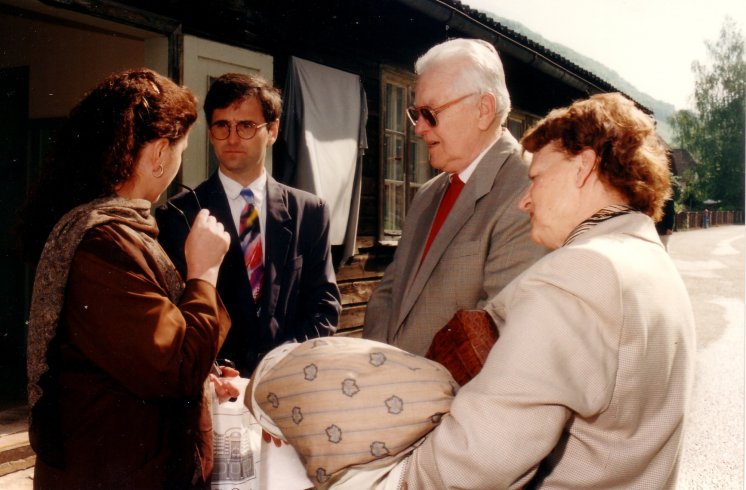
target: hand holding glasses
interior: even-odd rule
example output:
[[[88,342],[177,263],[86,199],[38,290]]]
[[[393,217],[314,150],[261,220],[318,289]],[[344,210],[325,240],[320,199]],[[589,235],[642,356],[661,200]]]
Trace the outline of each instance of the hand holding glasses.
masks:
[[[186,224],[187,229],[191,231],[191,225],[185,213],[179,208],[170,200],[167,200],[167,205],[169,205],[179,213],[183,218]],[[181,183],[175,182],[172,183],[190,192],[194,198],[197,204],[199,210],[203,209],[202,208],[201,204],[194,190],[190,187]]]

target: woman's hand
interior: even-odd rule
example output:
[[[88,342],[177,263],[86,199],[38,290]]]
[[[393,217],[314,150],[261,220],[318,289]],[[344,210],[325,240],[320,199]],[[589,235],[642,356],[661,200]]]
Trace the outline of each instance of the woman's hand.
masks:
[[[208,210],[202,209],[195,218],[185,244],[185,256],[187,267],[187,279],[202,279],[215,286],[217,281],[219,267],[230,244],[230,236],[224,229],[223,225],[216,220],[214,216],[210,215]]]

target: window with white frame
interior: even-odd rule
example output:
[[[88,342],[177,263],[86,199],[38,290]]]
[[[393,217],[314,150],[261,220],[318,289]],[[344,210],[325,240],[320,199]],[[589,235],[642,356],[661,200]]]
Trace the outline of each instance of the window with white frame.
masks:
[[[437,173],[429,164],[427,148],[424,142],[415,136],[413,128],[407,119],[405,109],[414,102],[414,80],[413,75],[386,70],[382,74],[382,115],[381,120],[383,140],[381,171],[381,222],[380,239],[385,240],[399,240],[405,216],[410,203],[420,186]]]

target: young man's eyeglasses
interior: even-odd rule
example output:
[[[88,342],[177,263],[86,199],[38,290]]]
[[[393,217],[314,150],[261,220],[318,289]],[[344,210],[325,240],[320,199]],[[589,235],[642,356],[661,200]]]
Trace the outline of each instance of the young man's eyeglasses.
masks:
[[[258,125],[252,121],[238,121],[235,125],[237,135],[242,139],[249,140],[253,138],[259,129],[266,126],[271,123],[267,122]],[[224,140],[229,138],[233,124],[227,121],[217,121],[210,125],[210,132],[213,138],[220,140]]]
[[[431,108],[427,106],[422,106],[418,107],[414,106],[409,106],[406,110],[407,115],[412,125],[415,125],[421,116],[432,127],[436,127],[438,123],[437,115],[452,106],[464,100],[469,97],[478,93],[479,92],[473,92],[448,102],[436,108]]]

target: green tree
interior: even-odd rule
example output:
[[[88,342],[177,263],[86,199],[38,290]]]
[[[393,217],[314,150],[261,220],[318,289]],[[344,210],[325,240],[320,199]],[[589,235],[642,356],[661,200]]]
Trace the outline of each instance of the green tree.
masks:
[[[699,163],[696,170],[697,178],[689,181],[685,197],[700,202],[707,199],[720,201],[720,208],[744,209],[744,165],[746,158],[746,62],[744,56],[744,38],[733,19],[727,16],[716,42],[705,42],[708,53],[708,63],[694,61],[692,67],[696,78],[694,95],[696,111],[677,111],[669,120],[674,132],[674,141],[676,145],[689,151]]]

